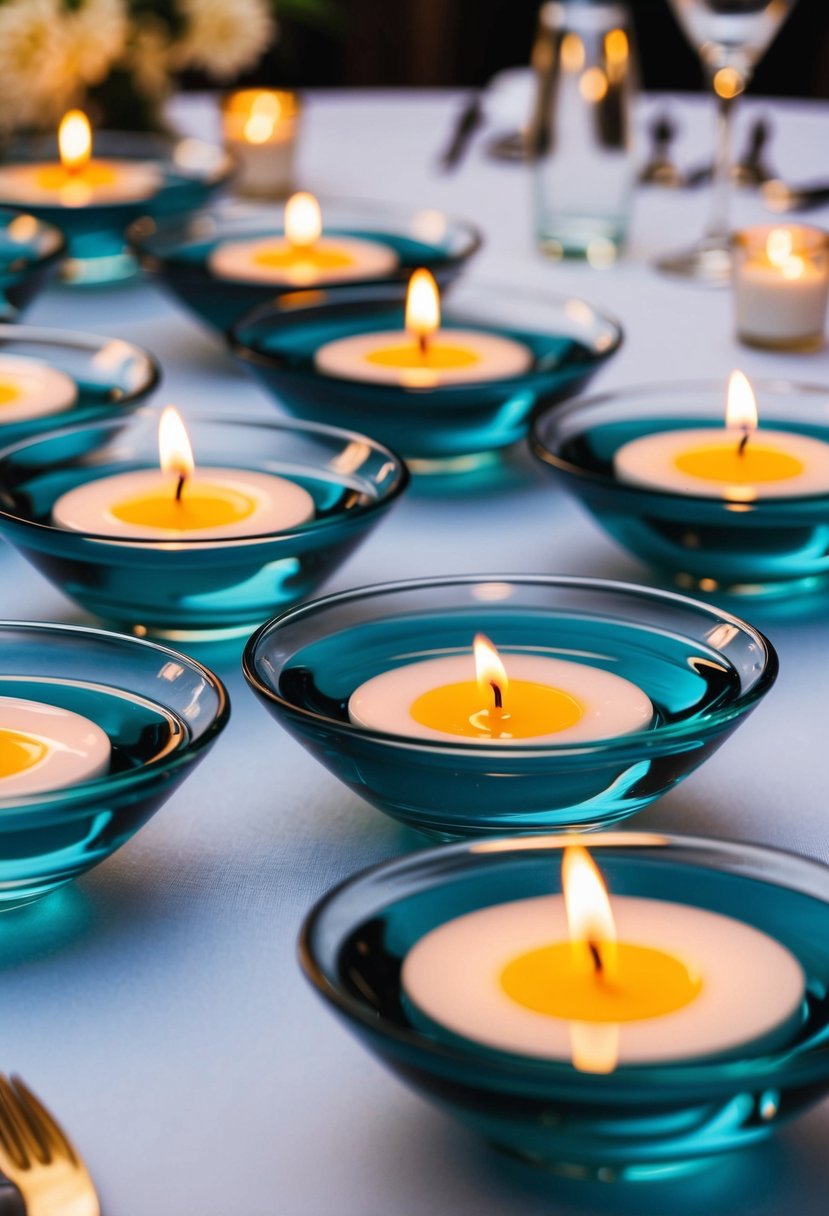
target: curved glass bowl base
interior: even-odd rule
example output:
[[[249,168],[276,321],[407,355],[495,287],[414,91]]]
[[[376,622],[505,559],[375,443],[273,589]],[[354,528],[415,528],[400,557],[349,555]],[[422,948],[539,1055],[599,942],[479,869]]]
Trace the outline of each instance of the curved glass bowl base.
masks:
[[[0,696],[41,702],[82,715],[103,730],[111,743],[108,771],[93,780],[13,798],[0,798],[0,910],[15,909],[43,897],[106,859],[132,837],[163,804],[221,731],[229,715],[226,692],[212,673],[190,658],[146,642],[85,628],[0,621]]]
[[[778,940],[798,960],[805,978],[805,998],[799,1018],[776,1046],[741,1044],[721,1056],[674,1058],[619,1065],[607,1073],[581,1071],[568,1058],[550,1059],[503,1050],[457,1034],[414,1013],[401,982],[402,961],[425,934],[448,921],[487,906],[560,892],[561,852],[568,842],[552,837],[511,838],[424,850],[354,876],[323,898],[306,920],[300,940],[300,962],[315,990],[365,1046],[401,1080],[511,1157],[557,1175],[603,1182],[653,1180],[695,1172],[717,1158],[759,1143],[817,1102],[829,1091],[829,998],[829,907],[825,866],[775,850],[702,838],[614,832],[590,836],[589,848],[614,894],[673,901],[737,919]]]
[[[530,441],[531,449],[561,485],[575,496],[614,540],[682,590],[741,601],[769,599],[781,604],[786,600],[795,612],[804,593],[819,592],[829,578],[829,491],[755,496],[754,486],[737,486],[731,494],[681,493],[669,488],[625,480],[617,474],[618,456],[628,444],[654,434],[671,434],[701,428],[722,433],[726,386],[724,381],[680,381],[629,388],[580,399],[535,417]],[[829,446],[825,388],[779,380],[753,380],[760,417],[759,435],[777,430]]]
[[[629,817],[677,785],[719,747],[772,684],[778,663],[765,638],[735,617],[678,595],[599,580],[494,574],[380,585],[330,596],[285,612],[253,635],[244,653],[245,676],[268,710],[309,752],[363,799],[406,826],[442,840],[491,836],[501,833],[563,832],[605,827]],[[419,738],[355,726],[349,715],[349,699],[366,680],[437,655],[468,656],[472,672],[472,638],[481,631],[499,648],[509,671],[511,656],[517,653],[574,661],[618,675],[641,688],[655,709],[653,721],[642,731],[612,738],[499,746],[454,736]]]
[[[491,470],[499,466],[504,458],[503,454],[506,449],[498,449],[444,457],[422,458],[408,458],[406,462],[411,473],[420,476],[431,476],[475,474]]]
[[[87,256],[74,256],[66,259],[61,268],[61,280],[66,284],[74,286],[95,286],[129,280],[136,276],[139,270],[138,263],[132,254],[124,248],[113,252]]]

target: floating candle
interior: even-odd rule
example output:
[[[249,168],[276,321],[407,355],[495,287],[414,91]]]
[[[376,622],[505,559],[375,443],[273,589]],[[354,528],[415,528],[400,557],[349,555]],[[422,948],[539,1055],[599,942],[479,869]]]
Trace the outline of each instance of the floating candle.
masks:
[[[90,780],[107,773],[110,764],[111,746],[107,734],[92,721],[78,714],[53,705],[11,697],[0,697],[0,800],[44,792]]]
[[[758,429],[756,402],[749,382],[741,372],[734,372],[729,380],[725,428],[682,428],[644,436],[620,447],[614,457],[614,471],[620,480],[674,493],[749,502],[759,498],[804,496],[829,492],[829,444],[809,436],[775,428]]]
[[[403,990],[416,1011],[453,1033],[500,1050],[573,1063],[582,1072],[610,1072],[618,1065],[714,1056],[749,1047],[757,1052],[794,1035],[803,1013],[804,977],[796,958],[776,940],[741,921],[694,906],[628,896],[614,898],[612,910],[599,873],[586,850],[578,846],[565,849],[562,874],[564,895],[535,897],[490,906],[450,920],[424,935],[405,956],[401,977]]]
[[[339,378],[423,388],[447,384],[505,379],[520,375],[533,364],[533,354],[526,345],[491,331],[454,328],[440,332],[440,300],[437,285],[429,271],[422,269],[413,272],[406,298],[405,331],[381,331],[355,335],[330,342],[320,347],[315,354],[316,370]]]
[[[60,412],[69,408],[77,401],[78,391],[75,381],[68,375],[36,359],[17,355],[0,354],[0,434],[2,425]]]
[[[474,642],[475,664],[466,656],[449,656],[412,663],[377,675],[356,688],[349,701],[349,717],[357,725],[393,734],[444,741],[455,740],[500,745],[570,743],[607,738],[648,728],[654,718],[653,704],[641,689],[622,677],[584,664],[536,655],[509,655],[509,675],[494,646],[481,634]]]
[[[734,284],[735,315],[738,337],[750,345],[786,349],[803,349],[822,345],[829,289],[829,236],[821,230],[799,226],[764,226],[740,232],[735,239]]]
[[[65,115],[60,125],[58,138],[60,162],[37,162],[0,166],[0,199],[4,202],[77,208],[94,205],[133,202],[148,198],[159,189],[162,179],[160,167],[151,161],[134,161],[124,158],[106,160],[92,159],[92,137],[88,119],[81,111],[73,110]]]
[[[399,264],[398,255],[391,247],[378,241],[342,235],[322,236],[322,212],[315,197],[307,193],[299,193],[292,196],[285,205],[284,222],[285,236],[258,238],[222,242],[209,254],[208,265],[213,275],[229,279],[299,287],[329,283],[381,278],[391,274]]]
[[[261,535],[284,531],[309,521],[315,514],[314,499],[305,489],[289,479],[247,470],[222,467],[207,467],[196,472],[187,434],[178,412],[168,406],[161,415],[159,427],[160,469],[120,473],[82,484],[56,499],[52,514],[53,522],[60,527],[93,534],[125,538],[196,541]]]

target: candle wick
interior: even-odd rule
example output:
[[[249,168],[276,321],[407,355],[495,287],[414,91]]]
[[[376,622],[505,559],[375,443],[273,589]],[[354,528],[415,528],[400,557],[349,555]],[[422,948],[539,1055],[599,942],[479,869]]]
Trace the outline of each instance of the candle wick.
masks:
[[[738,445],[737,453],[739,457],[743,457],[750,437],[750,433],[749,429],[745,429],[742,437]]]
[[[494,697],[495,709],[500,711],[503,707],[503,702],[502,691],[498,684],[494,681],[490,681],[490,686],[492,689]]]
[[[594,968],[595,973],[599,976],[603,976],[603,963],[601,953],[597,944],[592,941],[588,941],[587,946],[590,953]]]
[[[175,502],[181,502],[184,487],[186,480],[186,474],[180,473],[178,476],[178,480],[175,495]]]
[[[418,347],[420,355],[424,358],[428,355],[429,341],[428,335],[422,333],[418,335]]]

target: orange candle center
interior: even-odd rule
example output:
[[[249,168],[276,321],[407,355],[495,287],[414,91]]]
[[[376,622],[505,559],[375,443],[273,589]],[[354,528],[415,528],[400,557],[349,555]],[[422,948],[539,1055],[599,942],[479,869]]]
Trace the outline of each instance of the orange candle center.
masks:
[[[418,369],[441,370],[473,366],[481,361],[479,354],[471,350],[455,346],[443,341],[430,341],[424,351],[415,341],[381,348],[366,355],[366,361],[375,365],[406,369]]]
[[[678,470],[691,476],[710,481],[720,481],[731,484],[755,484],[785,480],[799,476],[805,470],[802,461],[792,455],[751,439],[740,455],[737,441],[730,443],[714,443],[684,452],[675,457],[674,464]]]
[[[509,683],[508,701],[502,708],[482,707],[482,694],[477,680],[472,680],[435,688],[418,696],[409,709],[411,716],[418,724],[449,734],[477,739],[496,738],[531,738],[558,732],[575,725],[583,716],[584,708],[576,698],[562,690],[528,680],[512,679]]]
[[[615,973],[612,979],[605,979],[600,971],[584,965],[575,952],[571,941],[564,941],[529,951],[511,960],[501,972],[500,983],[506,995],[521,1006],[547,1016],[580,1022],[619,1023],[663,1016],[688,1005],[699,995],[703,983],[678,959],[658,949],[622,942],[615,944]]]
[[[17,775],[33,767],[46,755],[48,748],[46,744],[34,736],[7,729],[0,729],[0,779]]]
[[[125,523],[180,532],[225,526],[239,522],[252,514],[256,505],[253,498],[231,487],[205,481],[188,481],[180,498],[174,497],[175,483],[168,489],[160,488],[156,491],[127,499],[113,505],[110,509],[113,516]]]

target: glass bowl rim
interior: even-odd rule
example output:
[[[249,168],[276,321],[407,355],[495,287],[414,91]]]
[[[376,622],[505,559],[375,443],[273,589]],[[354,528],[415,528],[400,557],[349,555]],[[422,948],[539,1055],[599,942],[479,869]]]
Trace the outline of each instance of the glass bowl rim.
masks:
[[[731,864],[726,873],[746,876],[750,862],[760,872],[764,864],[776,875],[783,867],[802,883],[791,889],[829,903],[829,898],[816,892],[826,889],[827,866],[818,861],[778,847],[705,836],[617,830],[598,833],[559,835],[504,836],[442,844],[378,862],[346,877],[316,900],[303,920],[297,942],[298,961],[307,980],[327,1003],[362,1029],[425,1055],[432,1061],[469,1067],[478,1052],[487,1054],[487,1069],[503,1079],[521,1073],[525,1079],[569,1082],[601,1091],[602,1087],[649,1086],[657,1093],[685,1083],[698,1087],[703,1080],[714,1086],[746,1085],[746,1057],[732,1054],[722,1059],[693,1057],[684,1061],[660,1061],[621,1065],[611,1074],[584,1074],[568,1063],[501,1051],[470,1040],[462,1046],[432,1040],[414,1028],[395,1027],[330,978],[318,959],[313,940],[324,917],[341,895],[382,874],[405,871],[407,867],[476,852],[514,851],[561,850],[569,844],[584,844],[588,849],[672,847],[692,857],[713,851]],[[802,1044],[797,1050],[785,1044],[773,1051],[749,1057],[752,1067],[767,1085],[773,1085],[782,1065],[815,1050],[813,1044]],[[815,892],[805,886],[809,873],[815,877]],[[399,897],[390,898],[385,906],[393,906]],[[829,1055],[824,1072],[829,1078]],[[778,887],[787,885],[778,880],[772,883]],[[339,932],[340,945],[347,934]]]
[[[24,278],[36,268],[44,267],[63,258],[66,254],[68,249],[68,238],[61,228],[49,220],[43,219],[32,212],[26,210],[25,206],[17,207],[0,204],[0,227],[3,231],[8,226],[3,223],[8,218],[10,222],[21,217],[31,219],[37,223],[39,230],[44,231],[57,241],[55,248],[47,252],[35,254],[34,259],[20,272]]]
[[[457,399],[474,397],[480,394],[482,383],[502,385],[506,392],[549,373],[533,366],[525,371],[494,381],[448,382],[425,387],[347,380],[322,372],[311,362],[310,366],[289,369],[291,375],[310,382],[341,386],[346,385],[356,386],[369,398],[385,398],[391,391],[413,399],[438,392]],[[595,372],[619,350],[625,338],[624,328],[615,315],[580,297],[553,292],[538,286],[516,286],[512,283],[468,276],[463,281],[463,285],[493,292],[499,297],[517,297],[563,310],[565,305],[574,304],[589,309],[592,318],[612,333],[610,344],[599,352],[591,348],[589,363],[585,367],[586,374]],[[270,371],[284,372],[283,359],[247,342],[240,336],[244,327],[257,324],[284,309],[286,318],[299,315],[292,308],[292,300],[308,293],[299,289],[281,294],[279,298],[256,305],[236,320],[226,331],[226,340],[231,353],[245,364]],[[372,297],[395,288],[399,291],[403,284],[378,281],[335,285],[323,288],[325,297],[322,301],[306,305],[306,315],[325,311],[351,298],[358,305],[371,301]],[[544,328],[537,326],[534,332],[548,333],[548,324],[543,322]],[[448,295],[449,307],[454,303],[454,295]]]
[[[150,351],[128,339],[99,334],[95,332],[0,321],[0,353],[2,353],[6,338],[36,345],[63,347],[76,351],[93,351],[102,349],[114,341],[129,348],[130,353],[141,357],[147,365],[147,378],[141,386],[126,393],[112,406],[119,411],[125,406],[140,399],[157,389],[162,379],[161,365]],[[37,439],[33,436],[4,447],[2,443],[2,427],[0,427],[0,455]],[[72,405],[64,413],[64,417],[70,416],[77,407]],[[93,425],[75,422],[73,426]]]
[[[74,785],[13,798],[0,798],[0,813],[19,815],[51,808],[63,811],[82,810],[90,795],[99,791],[109,796],[119,795],[156,779],[160,772],[175,772],[211,745],[227,724],[230,716],[230,697],[222,680],[209,668],[191,656],[154,641],[96,627],[50,622],[0,619],[0,641],[7,630],[30,631],[37,634],[47,634],[77,636],[114,643],[120,647],[149,649],[180,664],[184,664],[201,677],[217,696],[218,706],[204,732],[198,739],[190,737],[179,747],[145,763],[137,768],[114,774],[110,773]],[[3,829],[0,821],[0,836]]]
[[[534,414],[526,441],[532,454],[541,463],[581,482],[600,486],[631,499],[638,497],[665,498],[674,503],[693,503],[716,509],[727,505],[726,501],[708,496],[688,494],[621,481],[611,474],[590,470],[563,457],[553,450],[542,435],[542,428],[564,422],[590,408],[616,402],[625,397],[645,397],[678,390],[710,392],[717,388],[725,401],[724,382],[717,378],[659,381],[614,389],[575,398],[564,403],[550,405]],[[825,404],[829,402],[829,386],[800,382],[778,377],[774,379],[751,377],[751,387],[772,393],[791,391],[807,396],[821,394]],[[792,494],[782,498],[759,498],[742,506],[754,513],[765,510],[779,510],[783,503],[794,501],[806,503],[829,500],[829,491],[817,494]],[[829,432],[829,418],[825,426]]]
[[[163,552],[181,551],[183,547],[206,551],[217,546],[224,550],[272,543],[279,540],[332,530],[346,518],[362,520],[384,510],[400,497],[409,485],[411,476],[406,462],[389,447],[362,433],[324,424],[284,418],[272,418],[249,414],[225,415],[187,412],[185,422],[216,424],[235,427],[241,424],[251,424],[271,430],[306,433],[369,444],[375,454],[383,454],[392,461],[396,469],[396,481],[382,496],[352,508],[347,517],[340,513],[323,519],[317,518],[283,531],[222,538],[171,539],[147,537],[122,537],[77,530],[68,531],[52,524],[31,520],[0,507],[0,521],[7,521],[37,534],[68,535],[125,549],[154,547]],[[126,419],[108,418],[49,430],[0,449],[0,471],[6,460],[27,447],[91,429],[99,431],[105,428],[124,427]],[[132,411],[129,421],[135,421],[159,413],[154,406]],[[9,326],[13,330],[23,327]]]
[[[273,633],[301,618],[316,615],[338,605],[395,593],[450,586],[463,587],[479,583],[502,583],[628,595],[700,612],[717,623],[733,625],[758,646],[763,657],[763,667],[755,685],[703,719],[658,725],[648,730],[575,743],[523,743],[508,750],[511,757],[606,755],[633,750],[638,754],[671,754],[675,744],[689,737],[706,737],[755,706],[775,682],[779,668],[778,653],[768,638],[748,622],[723,609],[674,592],[616,580],[560,575],[504,574],[491,573],[474,575],[451,575],[366,585],[308,600],[290,608],[261,625],[249,638],[242,653],[242,669],[246,680],[257,695],[301,721],[384,746],[408,751],[504,758],[504,749],[462,739],[421,739],[368,728],[317,713],[287,699],[262,679],[259,670],[259,649]]]
[[[287,200],[282,199],[272,202],[266,199],[223,196],[212,200],[200,209],[185,216],[174,216],[154,218],[155,230],[150,233],[140,233],[140,227],[147,217],[138,218],[129,225],[126,235],[128,242],[140,255],[166,262],[169,256],[150,252],[145,245],[157,236],[168,236],[186,229],[194,222],[214,216],[218,219],[234,218],[233,214],[226,217],[225,213],[240,212],[239,219],[251,218],[261,212],[263,217],[272,216],[276,222]],[[353,208],[357,212],[365,212],[366,222],[387,217],[392,220],[426,210],[439,212],[447,222],[463,232],[470,243],[461,253],[448,256],[448,264],[459,268],[483,247],[485,237],[482,228],[474,221],[439,208],[421,208],[382,201],[369,197],[316,193],[313,195],[321,205],[323,219],[323,235],[326,230],[326,209]],[[383,278],[375,280],[357,280],[353,285],[385,282]],[[281,226],[275,222],[271,225],[276,232]],[[293,286],[291,293],[304,290]]]

